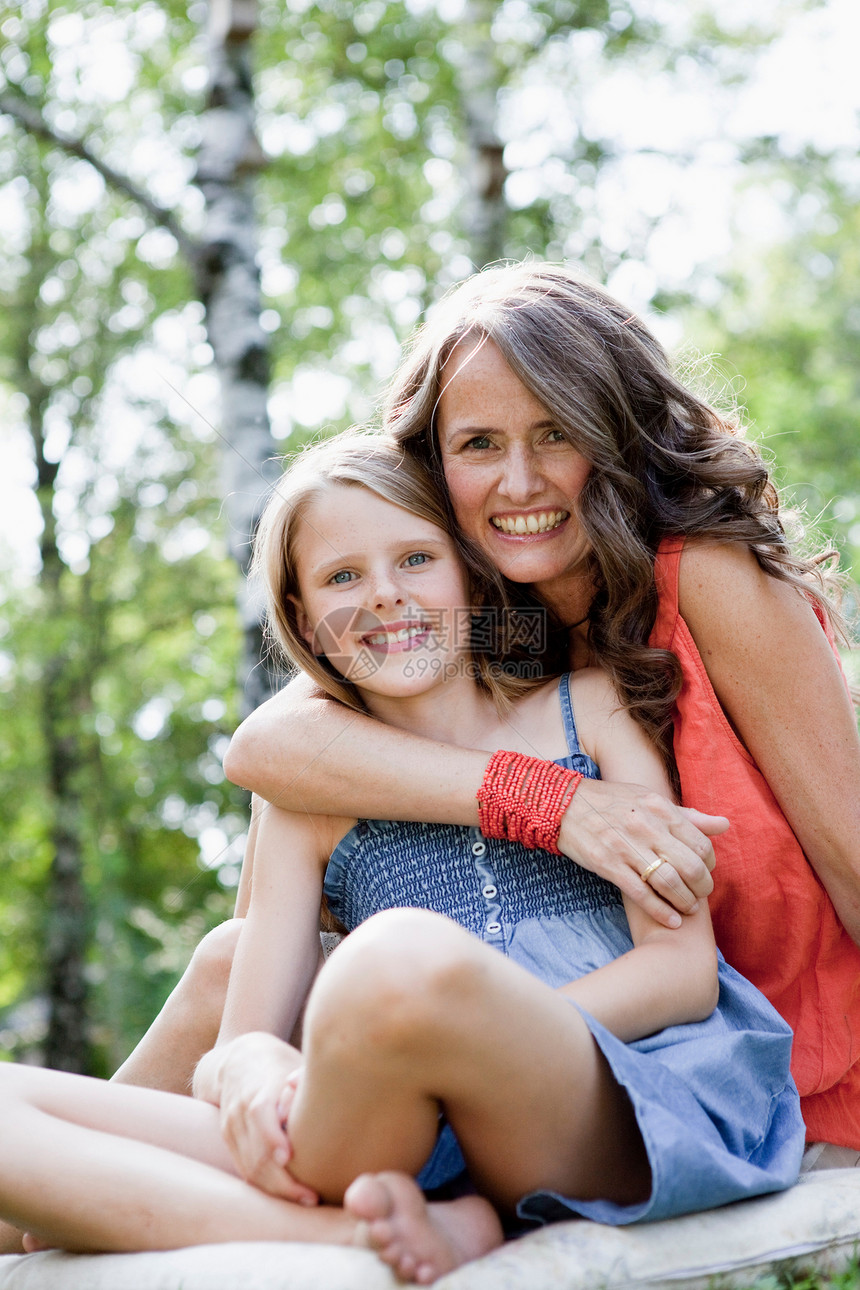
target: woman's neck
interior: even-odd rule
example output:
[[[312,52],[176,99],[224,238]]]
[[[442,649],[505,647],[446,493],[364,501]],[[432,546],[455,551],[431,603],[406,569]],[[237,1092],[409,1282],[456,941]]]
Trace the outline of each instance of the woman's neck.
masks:
[[[578,627],[586,621],[594,598],[594,587],[591,579],[587,572],[571,571],[551,580],[533,584],[532,590],[562,624],[568,628]]]

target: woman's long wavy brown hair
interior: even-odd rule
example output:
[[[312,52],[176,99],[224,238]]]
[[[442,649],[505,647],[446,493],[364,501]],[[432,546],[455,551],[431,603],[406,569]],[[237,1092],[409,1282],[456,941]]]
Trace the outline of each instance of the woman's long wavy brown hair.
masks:
[[[445,482],[434,423],[443,364],[465,338],[491,339],[525,387],[548,409],[557,425],[594,467],[573,508],[591,544],[590,572],[596,591],[589,615],[588,637],[591,650],[610,674],[625,706],[657,742],[678,787],[672,748],[672,709],[681,683],[680,666],[672,653],[647,646],[656,615],[655,554],[663,537],[674,536],[744,544],[767,574],[803,589],[831,620],[840,621],[825,593],[827,556],[806,559],[791,550],[780,515],[778,495],[758,450],[745,440],[736,416],[722,414],[674,378],[665,352],[643,323],[593,282],[563,264],[527,263],[486,270],[467,280],[440,303],[417,334],[391,386],[384,408],[384,429],[427,466],[441,486]]]

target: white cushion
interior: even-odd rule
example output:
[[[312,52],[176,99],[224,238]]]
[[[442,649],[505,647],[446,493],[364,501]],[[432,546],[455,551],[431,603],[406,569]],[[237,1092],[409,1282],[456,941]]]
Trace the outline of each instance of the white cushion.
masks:
[[[556,1224],[530,1234],[437,1281],[437,1290],[614,1290],[646,1285],[649,1290],[709,1290],[715,1277],[722,1288],[749,1286],[756,1278],[778,1269],[837,1271],[851,1262],[860,1239],[860,1170],[844,1169],[811,1173],[787,1192],[672,1220],[624,1228],[612,1228],[580,1220]],[[142,1254],[73,1255],[56,1252],[0,1257],[0,1290],[393,1290],[401,1284],[369,1251],[281,1243],[237,1243]]]

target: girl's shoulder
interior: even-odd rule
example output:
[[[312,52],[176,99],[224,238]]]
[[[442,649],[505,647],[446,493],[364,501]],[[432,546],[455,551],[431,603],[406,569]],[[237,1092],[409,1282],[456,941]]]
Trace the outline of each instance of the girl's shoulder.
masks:
[[[313,814],[309,812],[288,810],[255,798],[256,853],[258,849],[262,857],[271,857],[272,866],[292,868],[305,864],[324,868],[332,851],[357,822],[354,818]]]
[[[608,672],[600,666],[591,665],[571,672],[569,678],[571,696],[578,709],[581,704],[597,705],[615,708],[622,704]]]
[[[567,742],[559,693],[560,678],[555,678],[531,689],[513,702],[510,712],[501,721],[500,737],[505,741],[500,745],[525,754],[551,760],[567,756]]]
[[[584,751],[588,751],[582,738],[583,732],[604,721],[622,705],[607,672],[598,667],[587,667],[544,683],[516,701],[507,724],[510,734],[516,733],[522,746],[517,745],[513,750],[548,759],[560,759],[568,754],[568,742],[561,705],[560,688],[569,685],[571,702]]]

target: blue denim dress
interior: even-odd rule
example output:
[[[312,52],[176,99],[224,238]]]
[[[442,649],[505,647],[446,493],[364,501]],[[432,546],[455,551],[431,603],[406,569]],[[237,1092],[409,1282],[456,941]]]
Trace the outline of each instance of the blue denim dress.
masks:
[[[516,1210],[521,1220],[543,1223],[579,1215],[612,1225],[662,1219],[781,1189],[796,1181],[805,1138],[798,1096],[789,1071],[791,1030],[761,994],[719,957],[719,1005],[706,1021],[672,1027],[633,1043],[623,1043],[580,1008],[581,1013],[620,1086],[628,1093],[648,1155],[653,1187],[645,1202],[625,1206],[602,1200],[583,1201],[545,1190],[522,1197]],[[610,884],[563,857],[484,837],[477,828],[361,819],[336,847],[326,871],[325,890],[330,907],[350,931],[379,910],[398,907],[424,908],[446,915],[555,989],[615,959],[633,947],[619,892]],[[418,1181],[429,1191],[462,1176],[466,1166],[452,1129],[445,1124]],[[600,777],[596,764],[579,748],[567,677],[561,678],[560,697],[570,755],[559,763],[592,778]]]

